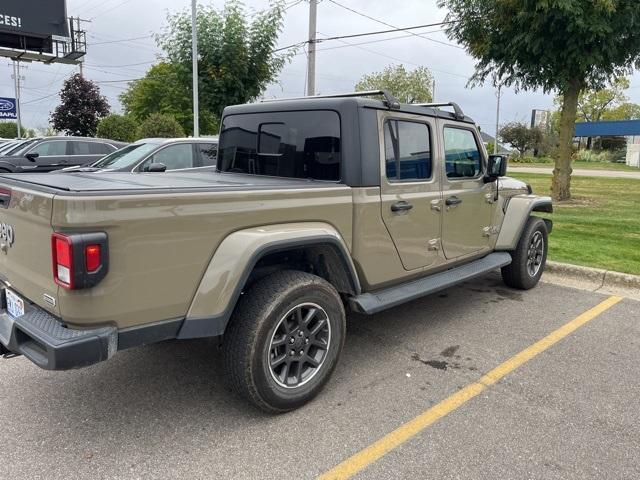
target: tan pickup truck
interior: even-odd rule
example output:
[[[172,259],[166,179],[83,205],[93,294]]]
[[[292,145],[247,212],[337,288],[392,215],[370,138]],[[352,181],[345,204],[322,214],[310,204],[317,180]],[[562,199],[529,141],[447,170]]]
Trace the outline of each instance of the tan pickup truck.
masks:
[[[7,357],[21,354],[42,368],[56,370],[78,368],[106,360],[122,349],[172,339],[220,337],[230,378],[238,392],[264,411],[283,412],[304,404],[319,392],[336,366],[345,338],[345,309],[372,314],[501,268],[506,285],[524,290],[536,286],[544,268],[551,222],[531,215],[552,210],[550,198],[532,195],[530,186],[505,176],[507,157],[487,155],[476,126],[456,105],[401,105],[385,91],[230,106],[223,114],[217,172],[189,173],[73,173],[0,176],[0,353]]]

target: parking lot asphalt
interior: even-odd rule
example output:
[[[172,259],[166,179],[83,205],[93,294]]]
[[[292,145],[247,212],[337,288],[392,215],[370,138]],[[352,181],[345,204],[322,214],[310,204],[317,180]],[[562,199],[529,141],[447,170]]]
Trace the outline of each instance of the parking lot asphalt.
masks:
[[[0,453],[4,479],[135,478],[313,478],[327,472],[479,380],[483,375],[608,299],[605,295],[542,283],[534,290],[522,292],[506,288],[495,274],[374,316],[349,315],[347,340],[339,366],[323,393],[312,403],[290,414],[272,416],[260,413],[238,399],[227,386],[216,341],[169,342],[121,352],[109,361],[83,370],[47,373],[22,358],[0,361]],[[459,406],[353,473],[359,478],[563,478],[640,478],[640,405],[638,381],[640,358],[640,302],[625,299],[607,308]]]

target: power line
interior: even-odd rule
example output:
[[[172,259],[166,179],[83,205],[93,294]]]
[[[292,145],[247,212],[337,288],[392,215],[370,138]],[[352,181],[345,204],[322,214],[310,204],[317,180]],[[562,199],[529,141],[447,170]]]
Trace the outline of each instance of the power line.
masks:
[[[93,20],[99,16],[102,16],[116,9],[125,4],[130,2],[132,0],[125,0],[116,5],[101,12],[97,15],[91,18],[90,20]]]
[[[353,13],[373,21],[380,24],[393,28],[399,28],[396,26],[388,23],[353,9],[338,2],[334,0],[327,0],[337,6],[347,10]],[[430,41],[452,47],[462,49],[459,45],[455,45],[450,43],[434,39],[416,33],[410,32],[411,35]]]
[[[148,35],[142,36],[123,39],[116,40],[104,41],[89,44],[92,46],[103,45],[107,44],[122,43],[130,42],[138,40],[146,39],[151,38],[153,37],[153,33]]]

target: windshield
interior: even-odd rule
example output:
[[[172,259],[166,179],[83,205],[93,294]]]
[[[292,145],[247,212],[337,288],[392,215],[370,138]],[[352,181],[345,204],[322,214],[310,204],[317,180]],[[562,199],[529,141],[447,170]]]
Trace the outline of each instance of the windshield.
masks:
[[[17,144],[12,148],[3,153],[6,155],[10,155],[15,156],[23,154],[32,144],[38,141],[38,139],[31,139],[22,141]]]
[[[14,141],[10,141],[0,147],[0,154],[5,154],[3,153],[11,149],[16,146],[18,142]]]
[[[159,146],[155,143],[141,143],[127,146],[108,155],[94,163],[90,166],[97,168],[120,169],[134,166],[151,152]]]

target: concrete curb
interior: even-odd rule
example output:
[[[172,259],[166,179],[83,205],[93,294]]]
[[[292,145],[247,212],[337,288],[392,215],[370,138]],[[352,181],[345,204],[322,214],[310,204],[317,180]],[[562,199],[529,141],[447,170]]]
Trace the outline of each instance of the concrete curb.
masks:
[[[566,280],[571,284],[582,284],[596,291],[602,290],[606,292],[619,293],[636,297],[640,297],[640,276],[628,274],[602,269],[581,266],[551,261],[547,261],[546,265],[545,274],[548,273],[549,280],[553,283],[559,283],[555,277]]]

